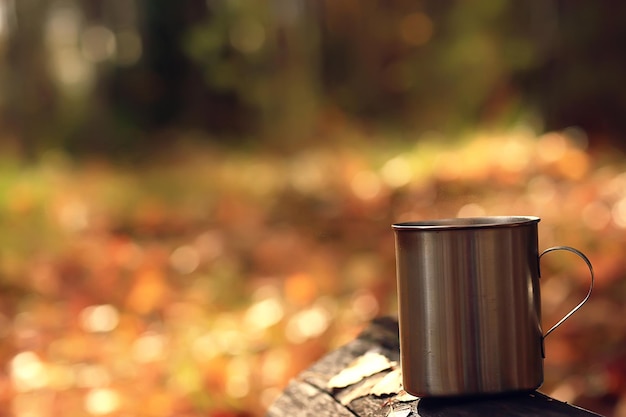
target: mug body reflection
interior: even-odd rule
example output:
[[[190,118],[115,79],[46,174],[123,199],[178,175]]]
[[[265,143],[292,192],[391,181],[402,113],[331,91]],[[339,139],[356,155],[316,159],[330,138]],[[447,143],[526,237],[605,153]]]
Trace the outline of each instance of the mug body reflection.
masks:
[[[527,216],[512,217],[491,217],[448,219],[394,224],[398,289],[401,360],[404,389],[415,396],[442,396],[488,394],[537,389],[543,383],[543,346],[539,278],[538,227],[539,218]]]

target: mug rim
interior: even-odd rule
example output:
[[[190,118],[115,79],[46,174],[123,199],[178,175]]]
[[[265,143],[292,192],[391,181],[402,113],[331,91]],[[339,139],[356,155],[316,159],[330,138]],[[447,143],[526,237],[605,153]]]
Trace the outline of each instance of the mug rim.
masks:
[[[426,230],[465,229],[488,228],[499,228],[526,225],[539,222],[541,218],[534,216],[482,216],[478,217],[467,217],[449,218],[428,220],[412,221],[395,223],[391,226],[395,230]]]

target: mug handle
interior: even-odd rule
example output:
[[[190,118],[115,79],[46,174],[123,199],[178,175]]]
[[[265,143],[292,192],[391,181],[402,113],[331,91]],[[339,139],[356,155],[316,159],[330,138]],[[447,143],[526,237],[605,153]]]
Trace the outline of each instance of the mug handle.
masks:
[[[585,303],[589,298],[592,292],[594,285],[594,273],[592,265],[590,261],[583,253],[576,249],[568,246],[556,246],[544,250],[539,256],[539,260],[544,255],[550,252],[559,250],[563,250],[571,252],[575,254],[581,258],[587,265],[589,269],[590,273],[591,281],[589,289],[587,294],[583,300],[575,307],[554,325],[543,335],[543,340],[553,331],[585,304]]]

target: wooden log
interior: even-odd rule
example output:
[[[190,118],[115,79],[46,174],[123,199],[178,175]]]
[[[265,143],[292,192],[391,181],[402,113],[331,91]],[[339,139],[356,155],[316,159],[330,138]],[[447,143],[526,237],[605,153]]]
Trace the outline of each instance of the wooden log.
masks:
[[[558,401],[536,391],[484,397],[454,398],[416,398],[402,391],[400,381],[398,324],[394,318],[377,318],[356,339],[325,356],[290,382],[285,390],[267,411],[267,417],[322,417],[326,416],[349,417],[367,416],[378,417],[454,417],[503,416],[590,417],[599,415],[573,405]]]

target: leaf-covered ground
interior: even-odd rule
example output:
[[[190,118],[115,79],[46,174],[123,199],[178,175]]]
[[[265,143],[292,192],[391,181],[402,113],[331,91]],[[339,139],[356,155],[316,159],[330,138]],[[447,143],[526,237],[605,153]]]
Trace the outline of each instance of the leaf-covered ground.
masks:
[[[352,339],[371,318],[396,311],[393,222],[455,216],[524,214],[540,216],[540,248],[566,243],[585,252],[594,264],[597,286],[588,304],[546,339],[545,393],[608,415],[626,415],[626,257],[622,256],[626,237],[626,159],[618,152],[589,152],[580,140],[580,132],[552,133],[539,137],[523,130],[502,135],[476,135],[450,146],[433,137],[387,145],[371,140],[312,147],[295,153],[245,152],[203,147],[183,148],[130,168],[103,161],[72,162],[61,153],[47,153],[37,165],[19,164],[9,159],[0,161],[0,286],[0,362],[0,415],[19,417],[79,416],[260,416],[290,379],[326,352]],[[552,325],[584,297],[590,277],[584,263],[571,254],[557,253],[542,258],[542,287],[544,327]]]

